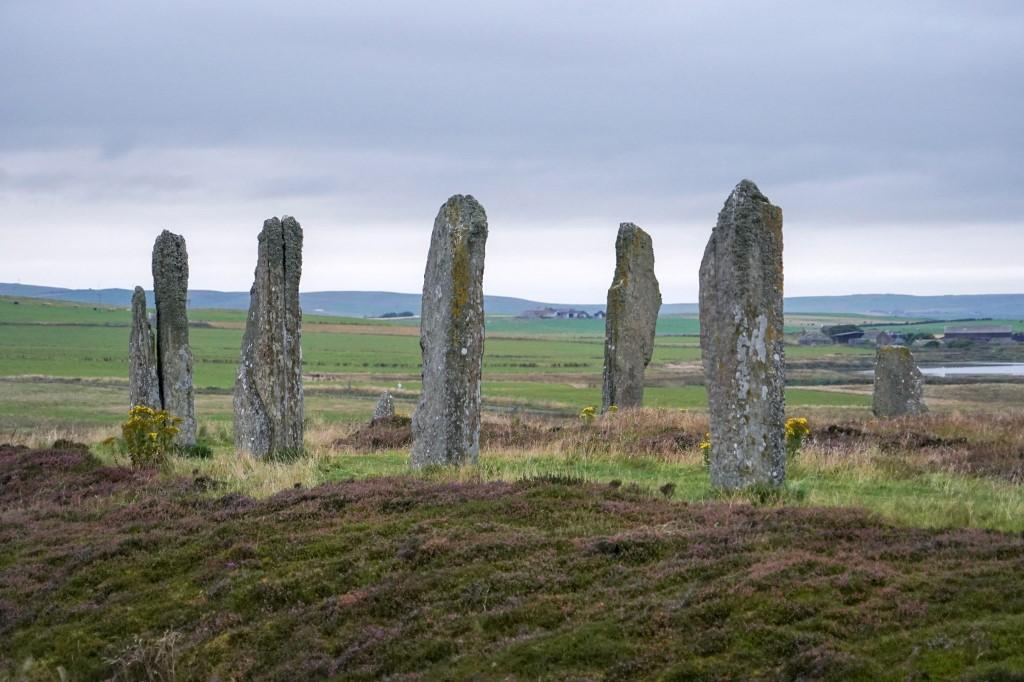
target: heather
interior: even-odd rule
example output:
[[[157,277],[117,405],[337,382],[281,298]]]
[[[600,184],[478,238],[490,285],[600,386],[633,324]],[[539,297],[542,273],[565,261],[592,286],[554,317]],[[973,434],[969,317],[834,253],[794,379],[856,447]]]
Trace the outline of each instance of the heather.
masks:
[[[588,679],[927,679],[1008,679],[1024,665],[1024,592],[1020,588],[1024,543],[1020,534],[957,528],[930,530],[897,526],[869,512],[733,500],[691,504],[627,483],[600,484],[553,476],[506,482],[447,481],[406,475],[288,488],[261,500],[217,490],[218,482],[202,475],[179,476],[106,465],[85,451],[4,447],[0,452],[0,654],[7,676],[55,679],[62,668],[71,679],[296,679],[330,677],[341,679]]]

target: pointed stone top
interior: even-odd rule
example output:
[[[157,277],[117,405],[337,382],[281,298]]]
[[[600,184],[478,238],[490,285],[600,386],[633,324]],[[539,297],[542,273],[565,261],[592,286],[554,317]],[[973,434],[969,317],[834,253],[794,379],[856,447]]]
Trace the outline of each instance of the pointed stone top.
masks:
[[[769,201],[766,196],[762,193],[754,182],[747,179],[742,179],[736,186],[730,195],[729,200],[734,201],[744,200]]]
[[[726,200],[720,213],[718,223],[715,228],[716,233],[724,223],[732,229],[740,229],[744,231],[752,229],[759,230],[766,227],[779,231],[781,238],[782,214],[782,209],[772,204],[770,200],[760,191],[756,184],[749,180],[744,179],[736,185]]]
[[[132,306],[133,310],[141,311],[141,314],[144,315],[147,307],[146,294],[144,289],[140,286],[135,286],[132,298]]]
[[[169,240],[174,241],[179,241],[184,242],[184,238],[182,236],[172,232],[166,229],[164,229],[158,237],[157,240],[158,243]]]
[[[640,232],[645,232],[635,224],[630,222],[624,222],[620,223],[619,230],[620,235],[633,233]]]

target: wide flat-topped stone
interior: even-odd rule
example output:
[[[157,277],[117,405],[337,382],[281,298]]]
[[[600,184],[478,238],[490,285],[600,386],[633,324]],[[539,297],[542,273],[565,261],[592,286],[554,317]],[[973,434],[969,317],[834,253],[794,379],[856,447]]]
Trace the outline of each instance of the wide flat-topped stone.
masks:
[[[873,412],[878,417],[894,417],[923,414],[928,411],[923,396],[924,378],[917,365],[910,350],[906,346],[880,346],[876,352],[873,400]]]

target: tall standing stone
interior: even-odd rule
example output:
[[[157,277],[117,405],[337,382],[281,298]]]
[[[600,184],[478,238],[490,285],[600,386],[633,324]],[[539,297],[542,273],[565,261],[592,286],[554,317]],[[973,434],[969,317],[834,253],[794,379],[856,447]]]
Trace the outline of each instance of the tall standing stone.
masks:
[[[654,272],[654,256],[652,240],[646,232],[632,223],[621,223],[616,240],[616,266],[614,278],[607,296],[602,412],[613,406],[625,408],[642,406],[645,369],[652,359],[657,319],[662,300],[659,285]]]
[[[241,349],[241,359],[234,392],[234,427],[236,448],[261,457],[282,453],[299,452],[303,446],[303,422],[304,418],[301,343],[301,311],[299,303],[299,286],[301,274],[303,233],[300,224],[290,216],[266,219],[258,239],[258,258],[247,321]]]
[[[903,346],[882,346],[876,350],[873,402],[873,413],[879,417],[894,417],[923,414],[928,411],[923,399],[924,379],[909,349]]]
[[[475,463],[479,454],[480,396],[484,335],[484,318],[482,280],[488,227],[484,208],[471,196],[454,195],[442,206],[435,220],[424,278],[421,321],[422,391],[412,422],[413,445],[411,463],[416,468],[431,465],[458,465]]]
[[[160,396],[154,333],[148,319],[146,295],[142,287],[137,286],[134,291],[132,302],[132,323],[129,347],[129,390],[131,407],[142,405],[160,410],[162,406]]]
[[[176,441],[181,444],[195,444],[197,434],[193,386],[193,358],[189,343],[189,332],[187,312],[188,260],[184,237],[164,230],[157,239],[154,246],[152,264],[157,325],[157,357],[161,402],[164,409],[182,420]]]
[[[785,480],[786,451],[784,438],[785,416],[784,396],[782,210],[770,203],[754,184],[746,179],[738,184],[727,199],[708,243],[700,269],[700,337],[706,388],[709,400],[711,442],[710,465],[711,483],[718,488],[739,489],[754,485],[780,486]]]

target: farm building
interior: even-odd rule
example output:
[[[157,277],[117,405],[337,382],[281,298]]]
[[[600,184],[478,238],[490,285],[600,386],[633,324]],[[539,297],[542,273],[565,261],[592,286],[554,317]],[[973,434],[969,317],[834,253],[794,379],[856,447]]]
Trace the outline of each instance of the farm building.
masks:
[[[983,342],[988,342],[1000,339],[1013,340],[1013,333],[1011,327],[1007,326],[977,326],[973,327],[946,327],[944,333],[944,338],[946,341],[957,340],[965,340]]]
[[[841,344],[849,344],[850,342],[863,337],[864,333],[863,329],[855,325],[835,325],[831,326],[825,326],[820,329],[823,333],[832,339],[834,343]]]
[[[591,315],[587,312],[583,310],[579,310],[571,308],[566,309],[559,309],[555,311],[555,315],[556,319],[590,319]]]
[[[517,315],[521,319],[553,319],[555,316],[555,309],[549,307],[547,308],[526,310]]]
[[[797,341],[799,345],[808,346],[815,346],[832,345],[833,341],[830,337],[818,331],[804,331],[800,336]]]
[[[559,309],[548,307],[545,308],[523,311],[518,317],[521,319],[589,319],[592,317],[587,311],[570,308],[565,308]],[[600,316],[603,317],[603,312]]]

